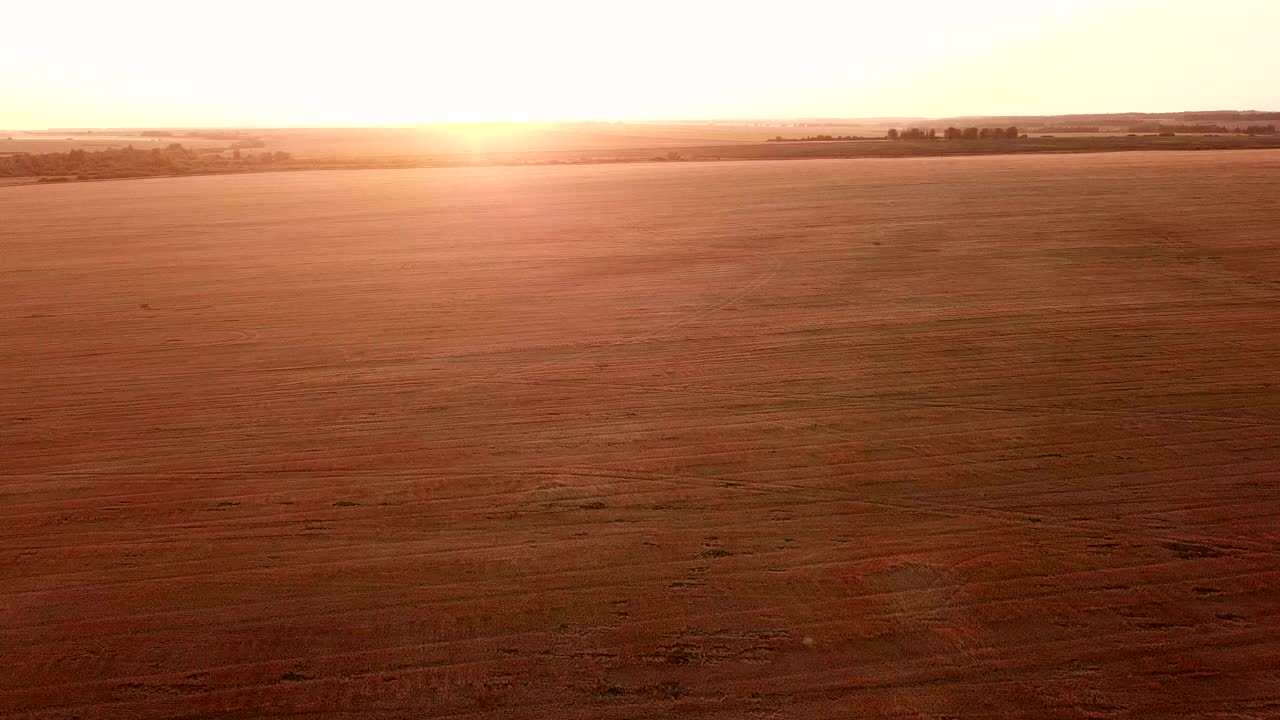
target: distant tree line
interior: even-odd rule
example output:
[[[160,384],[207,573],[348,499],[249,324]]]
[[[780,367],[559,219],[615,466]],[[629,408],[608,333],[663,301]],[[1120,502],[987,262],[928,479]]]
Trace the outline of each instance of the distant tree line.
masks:
[[[933,129],[926,130],[918,128],[904,129],[906,130],[890,129],[886,135],[887,139],[894,140],[932,140],[937,139],[937,132]]]
[[[1170,124],[1156,123],[1130,126],[1127,132],[1138,133],[1181,132],[1186,133],[1219,133],[1223,134],[1240,133],[1255,135],[1264,134],[1276,134],[1277,130],[1275,124],[1259,125],[1250,125],[1242,127],[1234,127],[1216,124]]]
[[[1280,112],[1236,111],[1191,111],[1185,112],[1170,113],[1169,115],[1181,119],[1192,121],[1271,120],[1280,120]]]
[[[39,177],[66,176],[77,179],[94,179],[183,174],[189,172],[215,172],[221,170],[243,169],[251,164],[266,165],[292,160],[291,156],[284,152],[266,152],[242,157],[237,149],[230,160],[215,153],[198,153],[175,142],[166,147],[146,150],[130,147],[97,151],[73,150],[61,153],[17,154],[0,156],[0,177]]]
[[[768,140],[770,142],[814,141],[849,141],[873,139],[860,136],[850,135],[832,135],[821,134],[817,135],[795,138],[785,138],[781,136],[777,136]]]
[[[1046,125],[1035,128],[1035,132],[1040,133],[1061,133],[1065,134],[1080,133],[1098,133],[1102,132],[1102,128],[1098,126],[1068,125]]]
[[[969,127],[965,128],[949,127],[942,132],[941,137],[947,140],[974,140],[1017,139],[1021,136],[1016,125],[1005,128],[987,128]],[[890,140],[937,140],[940,134],[934,129],[909,128],[904,130],[889,129],[885,137]]]
[[[1096,127],[1116,129],[1135,124],[1154,124],[1158,123],[1185,124],[1206,122],[1234,126],[1280,121],[1280,112],[1234,111],[1209,111],[1203,112],[1083,114],[1024,116],[996,116],[961,118],[946,118],[933,121],[939,123],[974,123],[991,126],[1023,125],[1031,128],[1031,132],[1084,132]]]

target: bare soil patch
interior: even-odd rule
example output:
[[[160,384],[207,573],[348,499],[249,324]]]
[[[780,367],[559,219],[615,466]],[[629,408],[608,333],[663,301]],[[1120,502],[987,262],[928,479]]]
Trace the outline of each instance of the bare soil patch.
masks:
[[[288,173],[7,188],[0,196],[0,338],[0,715],[6,718],[323,717],[629,718],[1104,717],[1270,716],[1279,708],[1280,434],[1280,151],[756,162]]]

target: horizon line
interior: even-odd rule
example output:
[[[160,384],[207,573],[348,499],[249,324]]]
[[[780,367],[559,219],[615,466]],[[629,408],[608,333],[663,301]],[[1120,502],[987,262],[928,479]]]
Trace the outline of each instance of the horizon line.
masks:
[[[185,125],[81,126],[46,127],[42,128],[0,127],[7,131],[28,132],[87,132],[113,130],[188,130],[260,130],[408,128],[487,125],[494,126],[594,124],[696,124],[744,123],[844,122],[929,121],[993,118],[1050,118],[1080,116],[1172,115],[1194,113],[1220,113],[1265,114],[1280,113],[1280,110],[1216,108],[1212,109],[1170,110],[1165,111],[1077,112],[1041,114],[1016,114],[1000,113],[932,116],[892,115],[860,116],[808,116],[677,118],[584,118],[566,119],[413,121],[380,123],[257,124]]]

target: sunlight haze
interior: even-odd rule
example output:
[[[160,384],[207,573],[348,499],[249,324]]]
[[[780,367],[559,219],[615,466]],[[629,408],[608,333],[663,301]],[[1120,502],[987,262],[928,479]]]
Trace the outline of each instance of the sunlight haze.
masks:
[[[0,680],[0,720],[585,720],[1260,719],[1280,711],[1280,0],[772,0],[0,0]]]
[[[1271,108],[1280,106],[1272,32],[1280,23],[1280,2],[1240,0],[1226,9],[1211,3],[1149,0],[1044,2],[993,0],[976,5],[926,1],[912,4],[833,2],[543,2],[256,2],[186,3],[128,0],[116,2],[13,3],[5,8],[6,42],[0,46],[0,127],[279,126],[535,120],[923,116]]]

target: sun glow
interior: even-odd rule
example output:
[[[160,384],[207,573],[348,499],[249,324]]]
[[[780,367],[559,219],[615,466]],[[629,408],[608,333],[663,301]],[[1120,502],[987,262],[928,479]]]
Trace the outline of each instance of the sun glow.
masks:
[[[463,140],[482,141],[508,138],[555,127],[554,123],[542,122],[495,121],[493,122],[454,123],[440,123],[430,126],[434,131]]]
[[[584,119],[903,116],[1162,110],[1279,106],[1271,32],[1280,22],[1280,2],[1240,0],[1229,14],[1192,0],[993,0],[962,9],[951,0],[920,0],[908,12],[893,4],[804,0],[788,4],[737,1],[600,3],[583,0],[443,2],[230,0],[181,6],[157,0],[69,1],[58,3],[24,3],[5,8],[6,40],[0,47],[0,127],[260,126],[503,122]],[[504,130],[479,125],[458,131],[479,139]],[[57,28],[57,51],[51,53],[47,33],[22,29]]]

